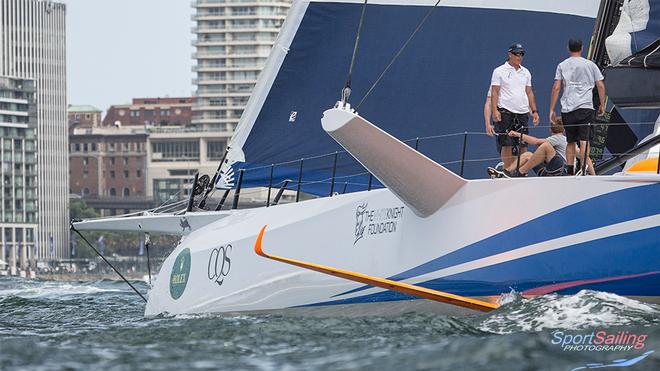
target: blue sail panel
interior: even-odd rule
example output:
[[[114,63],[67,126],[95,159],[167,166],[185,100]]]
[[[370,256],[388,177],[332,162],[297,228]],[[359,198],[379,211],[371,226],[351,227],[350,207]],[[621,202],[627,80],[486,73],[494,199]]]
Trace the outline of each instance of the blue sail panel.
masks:
[[[462,166],[466,178],[483,178],[487,166],[494,166],[499,160],[494,138],[485,135],[483,108],[493,69],[505,62],[508,46],[514,42],[521,42],[527,48],[523,65],[531,71],[538,106],[542,118],[546,117],[556,65],[566,57],[566,41],[572,37],[590,40],[595,21],[593,17],[540,11],[451,7],[438,7],[359,109],[359,113],[392,135],[409,143],[434,160],[459,174]],[[300,172],[300,158],[320,156],[303,162],[302,191],[322,195],[331,192],[334,152],[338,151],[334,192],[366,190],[369,184],[369,176],[363,168],[323,131],[320,124],[321,114],[338,100],[346,78],[362,7],[361,3],[310,2],[280,68],[270,88],[243,148],[246,162],[237,164],[237,168],[246,168],[243,186],[264,186],[270,181],[270,164],[289,162],[273,168],[272,185],[278,185],[285,179],[292,179],[289,188],[296,189]],[[381,5],[371,4],[367,8],[352,83],[351,104],[357,104],[431,7],[425,6]],[[531,129],[532,136],[546,137],[548,128]],[[465,159],[461,167],[464,139],[466,144]]]

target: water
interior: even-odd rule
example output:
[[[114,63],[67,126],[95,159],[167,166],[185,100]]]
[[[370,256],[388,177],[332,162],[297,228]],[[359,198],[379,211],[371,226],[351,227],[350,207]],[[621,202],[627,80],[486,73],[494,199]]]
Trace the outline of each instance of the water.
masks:
[[[137,369],[162,370],[182,369],[313,370],[318,369],[419,370],[573,370],[587,365],[608,364],[640,356],[649,351],[656,351],[624,370],[660,370],[660,307],[638,302],[607,293],[584,291],[572,296],[549,295],[530,299],[514,297],[502,309],[483,315],[465,318],[456,318],[412,313],[393,317],[321,318],[272,315],[190,315],[170,317],[143,318],[143,301],[122,283],[113,281],[85,282],[44,282],[0,277],[0,370],[28,369],[33,370],[92,369],[116,370]],[[553,330],[574,335],[585,335],[598,330],[649,335],[642,349],[616,352],[596,351],[565,351],[553,343]],[[146,284],[136,283],[139,289],[146,291]]]

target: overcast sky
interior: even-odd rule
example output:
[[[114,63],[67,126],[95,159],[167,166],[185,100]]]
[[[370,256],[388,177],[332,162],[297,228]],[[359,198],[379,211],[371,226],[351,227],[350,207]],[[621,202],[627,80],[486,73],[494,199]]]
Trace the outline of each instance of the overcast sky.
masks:
[[[104,111],[112,104],[128,103],[134,97],[190,96],[192,91],[191,53],[193,52],[191,28],[193,24],[190,18],[193,11],[188,0],[59,0],[67,4],[67,56],[68,104],[91,104]]]

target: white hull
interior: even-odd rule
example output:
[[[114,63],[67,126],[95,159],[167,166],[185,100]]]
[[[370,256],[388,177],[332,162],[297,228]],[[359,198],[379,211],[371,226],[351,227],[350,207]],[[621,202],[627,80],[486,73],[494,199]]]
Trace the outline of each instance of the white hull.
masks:
[[[525,179],[469,181],[437,212],[426,218],[418,217],[387,189],[357,193],[267,208],[233,211],[227,216],[187,236],[164,263],[152,291],[145,311],[145,315],[268,310],[339,303],[396,300],[396,297],[377,297],[384,289],[370,288],[334,297],[363,285],[288,265],[256,256],[253,245],[261,228],[268,224],[263,242],[263,249],[273,254],[382,277],[390,277],[482,242],[519,227],[521,235],[526,233],[523,226],[533,220],[562,212],[590,198],[594,204],[581,212],[578,206],[570,216],[547,225],[548,236],[533,236],[536,242],[475,258],[423,271],[403,281],[414,284],[445,278],[449,281],[461,275],[535,257],[541,254],[573,248],[575,259],[583,259],[578,252],[582,246],[602,241],[604,252],[609,246],[608,238],[660,230],[660,210],[655,208],[628,220],[604,220],[601,226],[571,232],[572,226],[582,219],[594,218],[590,212],[594,207],[643,209],[658,201],[634,197],[640,192],[657,192],[660,176],[649,175],[636,177],[623,176],[535,178]],[[612,261],[610,272],[585,260],[583,269],[562,269],[565,257],[538,267],[538,272],[529,274],[530,267],[522,263],[519,272],[498,273],[483,281],[484,286],[515,278],[524,290],[533,279],[541,283],[586,280],[620,281],[622,276],[636,277],[654,272],[648,266]],[[631,241],[630,256],[658,252],[660,241],[649,247],[646,239],[636,244]],[[189,269],[179,260],[173,273],[174,263],[186,248],[190,253]],[[618,204],[627,191],[631,194],[625,205]],[[493,295],[508,292],[509,288],[492,291]],[[643,296],[656,296],[652,290]],[[655,267],[660,271],[656,258]]]

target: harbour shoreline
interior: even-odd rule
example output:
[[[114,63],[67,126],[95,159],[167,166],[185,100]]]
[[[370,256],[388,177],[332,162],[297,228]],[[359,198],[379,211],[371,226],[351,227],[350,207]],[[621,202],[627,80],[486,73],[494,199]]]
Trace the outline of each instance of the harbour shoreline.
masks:
[[[109,280],[116,281],[121,281],[121,278],[115,273],[40,273],[36,275],[36,280],[49,281],[91,281]],[[142,281],[144,279],[145,273],[139,272],[121,272],[128,280],[138,280]],[[154,275],[151,279],[155,279]]]

